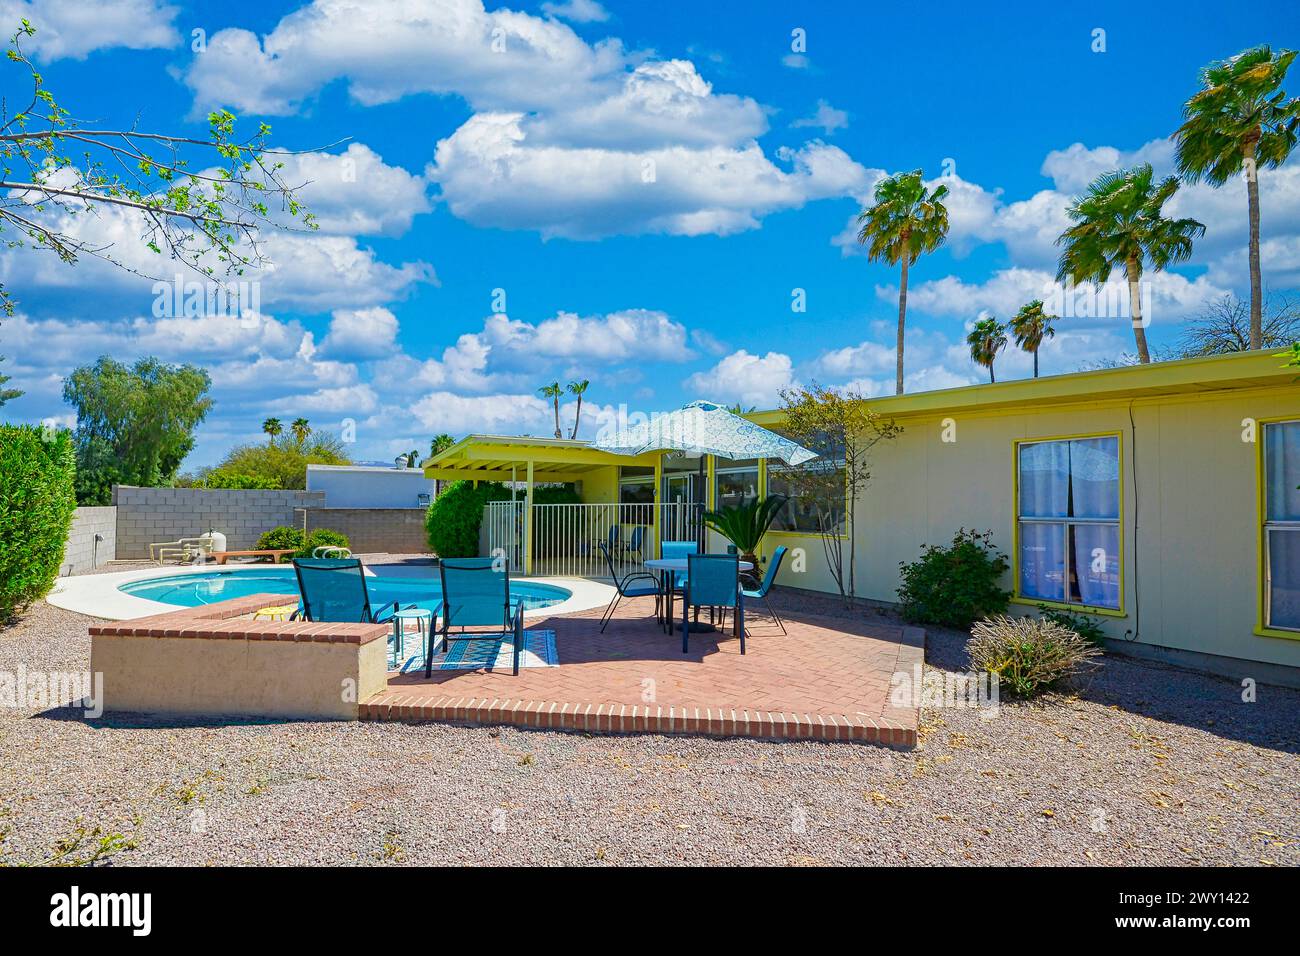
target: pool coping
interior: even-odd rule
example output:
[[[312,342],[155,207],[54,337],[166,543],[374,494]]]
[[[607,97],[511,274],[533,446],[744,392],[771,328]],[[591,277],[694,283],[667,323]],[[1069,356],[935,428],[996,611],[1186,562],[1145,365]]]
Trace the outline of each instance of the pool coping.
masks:
[[[118,590],[121,585],[163,577],[218,571],[216,566],[189,565],[185,566],[164,566],[59,578],[54,588],[46,598],[47,602],[57,607],[90,616],[110,620],[128,620],[176,611],[180,606],[137,597]],[[525,618],[562,614],[602,607],[612,600],[616,590],[612,586],[585,578],[521,577],[516,580],[559,587],[571,592],[568,599],[558,604],[524,611]],[[219,570],[224,573],[240,573],[268,569],[274,565],[262,564],[223,565]]]

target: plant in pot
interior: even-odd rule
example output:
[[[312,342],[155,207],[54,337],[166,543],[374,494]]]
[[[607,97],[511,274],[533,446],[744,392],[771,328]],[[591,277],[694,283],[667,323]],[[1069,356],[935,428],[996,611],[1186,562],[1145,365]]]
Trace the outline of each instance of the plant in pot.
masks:
[[[768,531],[772,523],[788,501],[788,496],[776,494],[741,505],[704,512],[703,519],[706,525],[734,544],[742,559],[753,564],[756,572],[758,571],[758,559],[756,553],[763,537]]]

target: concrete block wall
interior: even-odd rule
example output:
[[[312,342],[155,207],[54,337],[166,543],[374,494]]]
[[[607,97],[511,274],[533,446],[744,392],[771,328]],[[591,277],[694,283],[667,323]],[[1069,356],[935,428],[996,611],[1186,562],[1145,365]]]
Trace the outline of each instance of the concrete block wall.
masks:
[[[129,486],[114,486],[114,500],[117,510],[116,537],[116,556],[120,559],[148,559],[149,544],[199,536],[210,528],[225,533],[229,550],[252,549],[263,532],[277,526],[300,526],[302,508],[324,507],[325,493],[301,491],[170,488],[145,488]]]
[[[338,508],[308,508],[307,529],[327,528],[340,532],[348,537],[351,550],[357,553],[385,552],[399,554],[421,554],[429,551],[424,525],[426,510],[422,508],[370,508],[360,509]],[[301,512],[297,524],[301,525]]]
[[[116,558],[116,533],[117,509],[112,506],[97,507],[78,507],[75,511],[60,570],[60,574],[83,574]],[[98,533],[104,540],[96,542],[95,537]]]

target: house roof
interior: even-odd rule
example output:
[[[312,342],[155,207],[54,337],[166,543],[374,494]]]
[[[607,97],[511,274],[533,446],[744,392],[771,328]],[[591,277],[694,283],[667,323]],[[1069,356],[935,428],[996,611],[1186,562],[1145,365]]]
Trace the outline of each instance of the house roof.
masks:
[[[1039,406],[1098,403],[1188,394],[1266,387],[1296,387],[1300,369],[1285,367],[1285,361],[1271,350],[1249,352],[1097,370],[874,398],[869,399],[873,412],[899,418],[949,412]],[[778,423],[783,416],[779,409],[757,412],[747,416],[763,425]]]
[[[525,480],[528,463],[532,464],[534,482],[555,482],[579,480],[583,475],[597,469],[617,465],[654,465],[655,455],[629,456],[598,450],[585,441],[564,439],[472,434],[424,462],[424,473],[431,478],[490,480]]]

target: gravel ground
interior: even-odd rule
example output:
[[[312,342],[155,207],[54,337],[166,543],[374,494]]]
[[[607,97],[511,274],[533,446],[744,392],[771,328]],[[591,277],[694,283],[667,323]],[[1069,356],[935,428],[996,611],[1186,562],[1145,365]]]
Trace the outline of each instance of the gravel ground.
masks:
[[[162,721],[148,718],[85,720],[71,709],[0,709],[0,863],[40,862],[72,841],[71,860],[91,856],[95,840],[77,833],[120,833],[127,846],[100,859],[110,865],[427,863],[620,864],[1184,864],[1297,865],[1300,861],[1299,693],[1261,685],[1256,703],[1244,704],[1237,684],[1180,670],[1110,657],[1085,688],[1036,705],[1003,705],[996,720],[956,708],[924,712],[921,746],[913,753],[851,744],[782,743],[655,736],[613,737],[435,725]],[[42,603],[0,635],[0,670],[84,670],[88,665],[87,618]],[[963,634],[931,631],[927,658],[939,668],[964,669]],[[834,609],[819,598],[785,596],[784,604]]]

